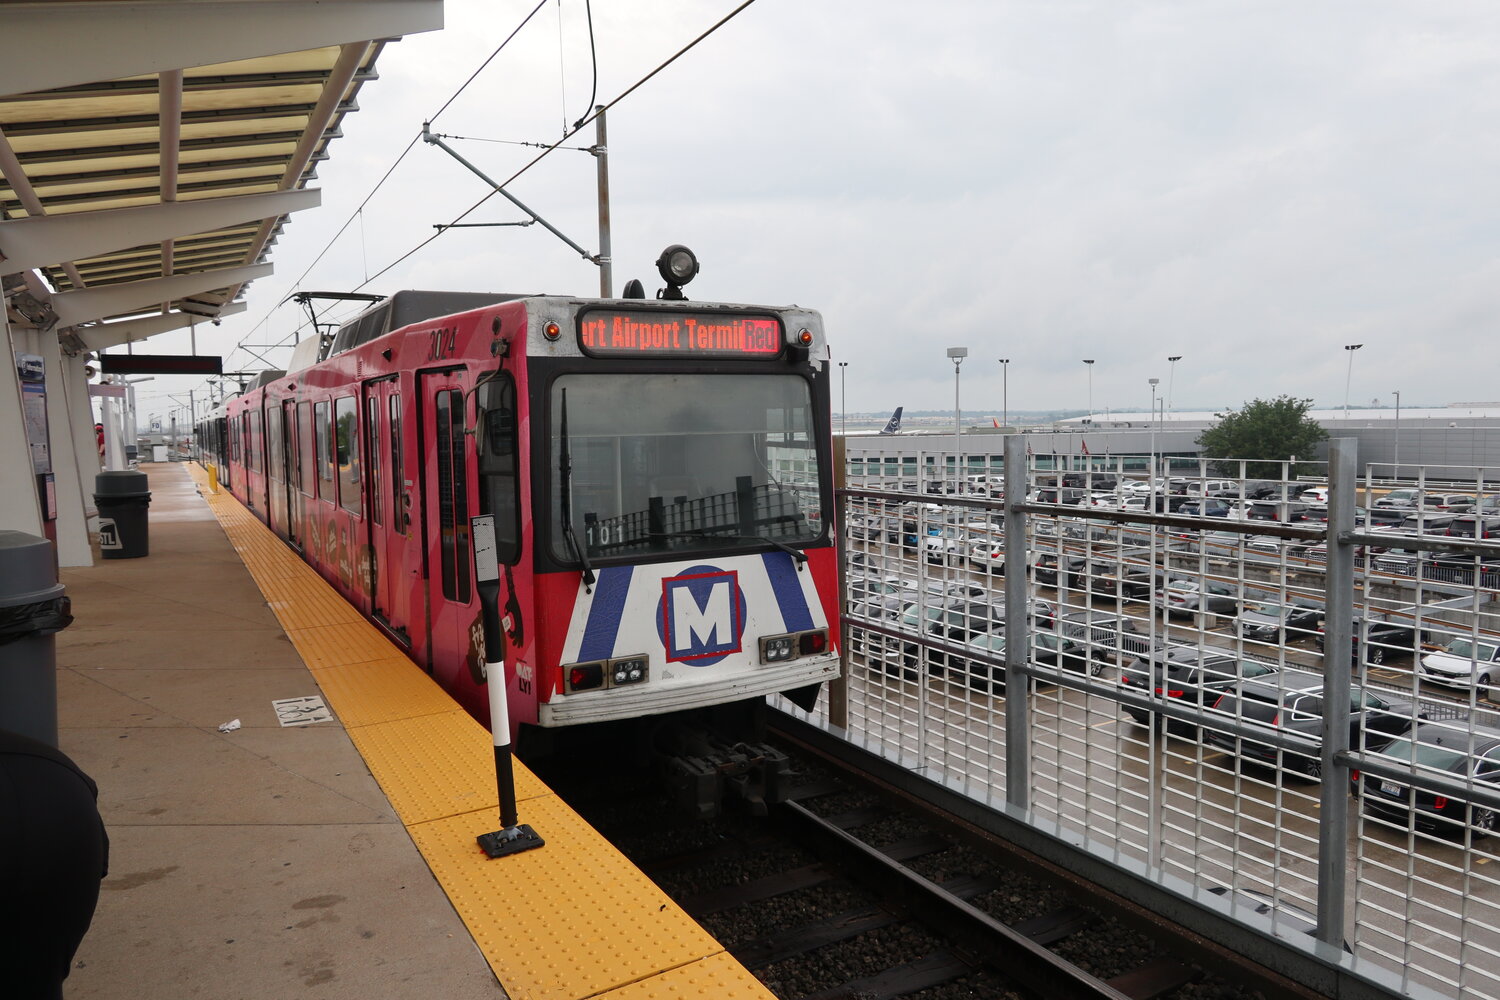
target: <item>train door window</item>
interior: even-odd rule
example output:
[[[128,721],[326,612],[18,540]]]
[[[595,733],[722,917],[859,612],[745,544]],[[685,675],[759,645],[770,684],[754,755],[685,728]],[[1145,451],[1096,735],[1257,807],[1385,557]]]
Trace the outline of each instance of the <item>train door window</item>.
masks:
[[[314,407],[314,422],[317,441],[318,493],[320,498],[336,502],[333,452],[331,432],[330,403],[325,401],[316,403]]]
[[[297,416],[299,447],[298,487],[303,494],[311,496],[313,492],[315,451],[313,445],[313,421],[311,411],[311,405],[307,402],[300,402],[297,409]]]
[[[253,470],[259,473],[264,471],[262,458],[263,454],[263,436],[262,417],[260,411],[255,411],[247,415],[250,423],[250,465]]]
[[[434,403],[437,458],[440,544],[443,593],[450,601],[466,604],[471,600],[469,558],[466,542],[469,518],[464,446],[465,414],[464,395],[459,389],[437,391]]]
[[[516,562],[520,553],[520,493],[518,459],[516,398],[515,385],[509,375],[502,374],[481,384],[477,442],[482,512],[494,515],[494,527],[498,562],[510,564]]]
[[[236,463],[240,462],[239,431],[238,421],[228,420],[228,429],[229,461]]]
[[[376,524],[382,524],[382,492],[379,487],[381,454],[380,441],[380,415],[379,400],[377,396],[372,395],[367,398],[366,443],[365,452],[371,486],[369,493],[370,501],[369,517]]]
[[[341,397],[335,401],[335,433],[336,457],[339,483],[338,488],[340,506],[355,514],[361,513],[361,476],[360,471],[358,410],[355,397]]]
[[[267,423],[268,473],[274,481],[283,482],[285,474],[281,413],[278,403],[267,411],[266,417]]]
[[[393,524],[396,530],[405,535],[404,503],[404,471],[402,459],[402,435],[401,398],[399,393],[392,393],[389,398],[389,425],[391,466],[390,470]]]

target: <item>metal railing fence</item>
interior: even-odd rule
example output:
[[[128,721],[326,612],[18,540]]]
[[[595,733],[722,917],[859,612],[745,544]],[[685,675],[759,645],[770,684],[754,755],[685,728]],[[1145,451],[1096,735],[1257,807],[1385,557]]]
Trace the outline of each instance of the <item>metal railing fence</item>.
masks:
[[[1453,478],[1424,473],[1412,488],[1377,468],[1357,476],[1349,443],[1335,441],[1319,477],[1285,463],[1274,481],[1200,463],[1190,476],[1176,459],[1171,480],[1150,481],[1134,470],[1158,467],[1152,456],[1095,457],[1086,469],[1038,471],[1016,435],[1006,442],[1003,490],[989,466],[970,474],[964,456],[917,454],[916,467],[946,469],[948,478],[910,479],[911,461],[867,461],[840,496],[847,560],[847,716],[830,719],[827,698],[804,718],[1014,819],[1082,859],[1105,859],[1148,899],[1182,900],[1221,915],[1220,886],[1264,894],[1278,911],[1301,910],[1313,934],[1279,934],[1262,916],[1232,911],[1237,946],[1272,949],[1332,993],[1500,997],[1500,867],[1491,833],[1500,804],[1500,664],[1488,673],[1489,639],[1500,661],[1500,608],[1493,607],[1500,541],[1370,527],[1372,512],[1397,491],[1416,488],[1418,511],[1434,482],[1451,495]],[[1248,492],[1253,483],[1263,498],[1215,518],[1198,501]],[[1300,491],[1326,482],[1329,501],[1307,520]],[[1382,550],[1416,552],[1411,574],[1382,568]],[[1472,560],[1472,565],[1433,565],[1432,552]],[[1469,490],[1484,500],[1487,476]]]

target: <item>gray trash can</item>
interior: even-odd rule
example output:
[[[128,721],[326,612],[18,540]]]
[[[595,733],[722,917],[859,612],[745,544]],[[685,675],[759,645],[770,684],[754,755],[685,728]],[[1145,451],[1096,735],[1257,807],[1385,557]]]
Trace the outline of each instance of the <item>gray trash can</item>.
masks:
[[[57,578],[53,544],[45,538],[14,530],[0,530],[0,727],[57,746],[55,633],[71,623],[70,602]]]
[[[101,556],[106,559],[143,557],[149,554],[149,540],[147,512],[150,503],[149,480],[146,473],[138,471],[104,471],[96,476],[95,504],[98,510]]]

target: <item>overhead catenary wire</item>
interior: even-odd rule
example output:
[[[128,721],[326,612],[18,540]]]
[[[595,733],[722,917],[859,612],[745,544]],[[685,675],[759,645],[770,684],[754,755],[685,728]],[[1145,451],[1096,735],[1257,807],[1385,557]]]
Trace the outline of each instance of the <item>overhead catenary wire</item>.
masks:
[[[505,187],[519,178],[557,149],[564,148],[562,144],[595,119],[600,114],[613,108],[666,69],[716,31],[753,4],[757,0],[745,0],[605,105],[595,107],[569,131],[510,175],[499,187]],[[491,190],[443,227],[421,241],[371,276],[364,284],[377,279],[449,231],[497,194]]]
[[[421,138],[419,131],[414,135],[348,218],[290,287],[298,287],[334,246],[388,180]],[[496,47],[475,70],[443,103],[427,120],[431,122],[440,117],[494,59],[499,55],[542,8],[548,0],[540,1]],[[241,349],[247,340],[268,323],[276,307],[272,307],[231,350],[230,355]],[[368,283],[368,267],[366,263],[365,269]]]
[[[752,5],[756,0],[743,1],[607,103],[594,107],[556,141],[541,148],[540,152],[501,183],[501,187],[511,184],[559,148],[571,148],[563,144],[593,121],[600,113],[614,108]],[[497,192],[491,190],[450,221],[366,278],[352,290],[365,288],[445,234],[495,196]],[[328,252],[421,138],[420,131],[407,145],[355,211],[292,286],[297,287]],[[530,21],[548,0],[541,0],[456,91],[427,120],[428,125],[444,112]],[[240,350],[244,342],[270,320],[274,306],[234,349]],[[330,305],[320,316],[336,307]]]

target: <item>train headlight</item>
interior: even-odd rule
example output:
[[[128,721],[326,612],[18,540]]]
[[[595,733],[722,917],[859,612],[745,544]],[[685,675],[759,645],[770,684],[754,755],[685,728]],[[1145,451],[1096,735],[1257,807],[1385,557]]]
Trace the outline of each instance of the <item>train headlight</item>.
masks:
[[[648,670],[648,661],[646,656],[642,655],[615,659],[609,662],[610,672],[610,687],[643,682],[647,678]]]
[[[762,662],[770,663],[790,660],[794,658],[796,649],[796,637],[791,635],[766,637],[761,640],[761,656]]]
[[[656,263],[660,275],[667,283],[668,287],[660,292],[658,297],[667,300],[680,300],[685,298],[680,288],[690,282],[699,270],[699,263],[694,253],[688,247],[673,244],[664,250]]]

